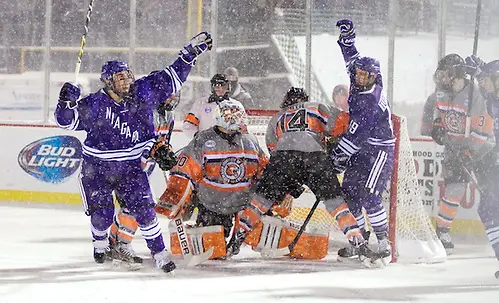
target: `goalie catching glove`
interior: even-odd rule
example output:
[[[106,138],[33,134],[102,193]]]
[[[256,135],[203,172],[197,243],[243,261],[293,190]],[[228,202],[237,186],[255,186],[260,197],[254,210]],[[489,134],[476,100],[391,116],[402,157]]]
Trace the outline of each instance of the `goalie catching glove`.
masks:
[[[167,171],[174,167],[177,163],[177,159],[172,149],[171,145],[163,141],[157,141],[153,146],[150,153],[151,158],[155,160],[158,164],[161,170]]]

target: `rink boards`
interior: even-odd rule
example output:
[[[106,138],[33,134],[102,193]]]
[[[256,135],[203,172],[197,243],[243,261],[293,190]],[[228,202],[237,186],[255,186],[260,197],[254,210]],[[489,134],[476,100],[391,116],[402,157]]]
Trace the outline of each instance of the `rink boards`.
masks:
[[[36,125],[0,125],[0,142],[4,142],[0,155],[0,163],[3,173],[0,177],[0,201],[58,203],[81,204],[78,182],[78,147],[74,142],[69,142],[67,136],[77,137],[82,142],[86,133],[66,131],[52,126],[44,127]],[[411,140],[422,200],[425,208],[431,217],[435,217],[438,210],[437,200],[443,193],[443,182],[441,175],[442,147],[435,144],[429,139],[416,138]],[[483,233],[483,229],[477,215],[476,209],[479,202],[479,192],[470,185],[466,197],[462,202],[453,226],[453,231],[463,233]],[[151,177],[151,185],[156,197],[160,196],[165,188],[165,178],[161,170],[155,169]],[[173,132],[172,143],[175,151],[184,146],[190,141],[180,130]]]

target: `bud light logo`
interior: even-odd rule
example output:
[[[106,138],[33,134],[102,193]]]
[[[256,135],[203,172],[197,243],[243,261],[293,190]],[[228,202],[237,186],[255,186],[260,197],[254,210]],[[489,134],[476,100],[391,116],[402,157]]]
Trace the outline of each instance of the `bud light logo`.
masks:
[[[55,136],[44,138],[31,143],[22,149],[18,156],[18,162],[22,169],[32,176],[42,181],[52,183],[60,183],[66,181],[79,167],[81,162],[82,150],[80,141],[76,138],[71,136]]]

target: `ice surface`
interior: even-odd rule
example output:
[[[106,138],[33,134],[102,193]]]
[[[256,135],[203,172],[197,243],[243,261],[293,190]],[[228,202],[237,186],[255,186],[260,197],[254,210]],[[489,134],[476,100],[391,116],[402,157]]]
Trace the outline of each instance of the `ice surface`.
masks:
[[[278,260],[262,260],[258,255],[245,247],[236,261],[209,261],[204,265],[191,269],[177,269],[174,279],[149,266],[134,273],[106,265],[98,265],[93,262],[89,220],[78,207],[54,205],[0,203],[0,227],[3,237],[0,247],[0,303],[37,302],[65,303],[96,302],[218,302],[262,302],[414,302],[497,302],[499,298],[499,281],[494,278],[494,272],[499,269],[499,263],[485,246],[452,256],[446,263],[413,265],[393,264],[383,269],[362,269],[334,261],[334,250],[330,250],[330,255],[326,260],[317,262],[282,259]],[[139,236],[133,242],[136,249],[141,255],[148,256],[145,243]],[[160,220],[167,239],[167,220]],[[146,265],[152,264],[151,260],[146,260]]]

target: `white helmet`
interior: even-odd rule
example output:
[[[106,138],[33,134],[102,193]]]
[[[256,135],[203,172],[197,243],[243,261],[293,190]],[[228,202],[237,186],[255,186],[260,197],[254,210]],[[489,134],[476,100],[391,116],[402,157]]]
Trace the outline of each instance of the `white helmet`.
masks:
[[[227,130],[232,131],[239,131],[246,123],[246,114],[245,110],[243,106],[240,102],[233,99],[228,99],[230,100],[225,100],[219,103],[217,109],[218,111],[216,119],[216,125]]]

